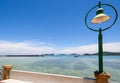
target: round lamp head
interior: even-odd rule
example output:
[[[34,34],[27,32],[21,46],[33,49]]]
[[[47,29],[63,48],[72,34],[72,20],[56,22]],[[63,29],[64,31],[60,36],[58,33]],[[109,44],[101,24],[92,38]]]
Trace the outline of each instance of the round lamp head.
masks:
[[[102,8],[98,8],[96,12],[96,16],[92,19],[91,23],[94,23],[95,24],[104,22],[110,19],[110,17],[106,14],[104,14],[104,9]]]

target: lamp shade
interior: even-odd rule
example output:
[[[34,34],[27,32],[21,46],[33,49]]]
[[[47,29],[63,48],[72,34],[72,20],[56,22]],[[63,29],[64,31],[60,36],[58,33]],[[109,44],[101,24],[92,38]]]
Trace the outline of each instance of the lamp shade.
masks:
[[[98,8],[96,12],[96,16],[91,20],[92,21],[90,22],[95,24],[104,22],[110,19],[110,17],[106,14],[104,14],[104,9],[102,8]]]

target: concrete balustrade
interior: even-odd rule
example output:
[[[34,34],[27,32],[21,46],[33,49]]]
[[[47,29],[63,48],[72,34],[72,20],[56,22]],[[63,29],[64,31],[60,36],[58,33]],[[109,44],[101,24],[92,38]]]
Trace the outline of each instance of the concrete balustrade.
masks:
[[[26,71],[12,70],[10,74],[11,74],[11,79],[22,80],[23,81],[27,81],[35,83],[95,83],[95,80],[93,79],[85,79],[80,77],[70,76],[60,75],[52,74],[42,73],[30,72]]]

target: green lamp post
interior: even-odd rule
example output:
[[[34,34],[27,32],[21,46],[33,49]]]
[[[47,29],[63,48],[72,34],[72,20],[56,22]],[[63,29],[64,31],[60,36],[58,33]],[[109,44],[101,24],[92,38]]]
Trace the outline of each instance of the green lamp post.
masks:
[[[87,13],[85,17],[85,23],[88,29],[89,28],[91,30],[99,33],[98,36],[98,54],[99,58],[98,56],[99,64],[99,69],[98,73],[103,73],[103,48],[102,35],[102,31],[108,30],[110,28],[114,25],[117,19],[118,15],[117,11],[114,6],[113,6],[109,4],[101,4],[101,2],[99,2],[98,5],[96,5],[90,9]],[[87,19],[89,14],[91,13],[91,11],[97,7],[98,7],[97,12],[96,10],[96,15],[91,21],[92,24],[99,24],[107,21],[110,20],[110,16],[108,16],[108,15],[104,13],[104,9],[100,6],[104,6],[102,5],[107,6],[108,6],[112,8],[115,12],[115,18],[113,22],[112,24],[111,22],[111,25],[107,27],[103,28],[105,29],[100,28],[98,29],[94,29],[88,25]]]

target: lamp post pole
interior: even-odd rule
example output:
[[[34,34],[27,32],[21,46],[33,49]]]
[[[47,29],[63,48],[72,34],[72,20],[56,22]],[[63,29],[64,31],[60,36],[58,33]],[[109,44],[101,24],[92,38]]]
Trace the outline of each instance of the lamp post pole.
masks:
[[[100,27],[99,31],[98,40],[98,46],[99,54],[98,52],[99,56],[99,73],[102,73],[103,71],[103,46],[102,42],[103,44],[102,37],[102,31]]]

